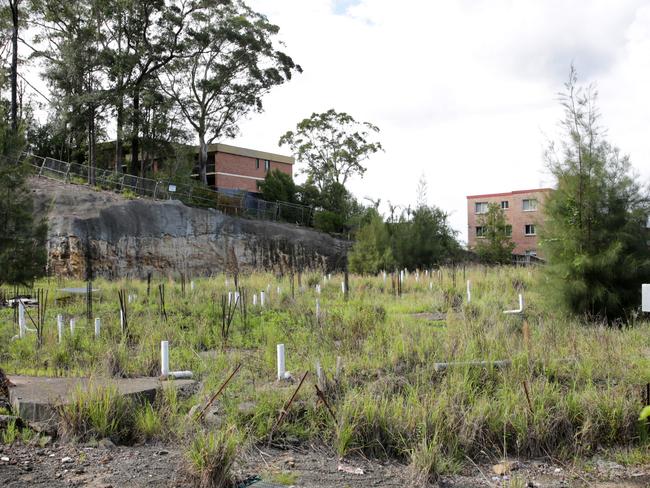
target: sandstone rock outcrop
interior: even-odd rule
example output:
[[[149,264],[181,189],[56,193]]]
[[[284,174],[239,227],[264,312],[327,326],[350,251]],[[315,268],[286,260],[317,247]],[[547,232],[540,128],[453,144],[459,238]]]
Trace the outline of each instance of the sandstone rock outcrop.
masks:
[[[84,279],[89,268],[95,277],[115,278],[128,277],[144,277],[148,274],[169,275],[184,273],[189,276],[207,276],[236,268],[242,271],[263,270],[285,273],[291,269],[331,271],[342,269],[349,246],[348,242],[313,230],[289,224],[232,217],[212,209],[191,208],[173,200],[162,202],[143,199],[127,200],[119,195],[78,185],[69,185],[45,179],[32,178],[31,183],[37,213],[48,216],[48,268],[52,275]]]

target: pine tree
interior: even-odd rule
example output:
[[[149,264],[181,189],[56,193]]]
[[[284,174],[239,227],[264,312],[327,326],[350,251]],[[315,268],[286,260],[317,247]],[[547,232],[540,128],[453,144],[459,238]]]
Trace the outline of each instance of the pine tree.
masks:
[[[650,252],[646,222],[650,208],[647,190],[643,190],[633,175],[628,157],[624,156],[604,139],[604,131],[599,124],[600,115],[596,107],[597,94],[593,87],[582,88],[577,85],[577,74],[573,67],[562,99],[565,115],[563,122],[565,138],[559,149],[552,145],[547,152],[548,165],[557,182],[557,190],[550,195],[545,205],[546,221],[542,234],[542,245],[549,263],[545,269],[550,292],[573,313],[604,318],[610,321],[624,317],[640,304],[641,284],[650,271]]]
[[[7,121],[6,113],[0,116],[0,230],[0,284],[28,284],[36,277],[43,274],[46,262],[46,252],[45,248],[46,224],[34,222],[33,202],[26,184],[26,168],[15,162],[22,146],[22,138],[20,133],[14,134]]]

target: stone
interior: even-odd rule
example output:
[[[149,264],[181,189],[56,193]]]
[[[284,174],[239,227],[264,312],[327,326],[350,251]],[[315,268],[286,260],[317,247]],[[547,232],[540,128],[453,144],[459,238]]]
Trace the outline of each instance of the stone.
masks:
[[[107,438],[102,438],[98,443],[98,447],[106,449],[111,449],[116,447],[114,443],[109,439]]]
[[[10,460],[10,458],[6,456],[4,456],[0,458],[0,461],[5,462],[9,462]]]
[[[68,464],[73,462],[73,459],[71,457],[67,456],[63,458],[62,457],[61,463],[64,464]]]
[[[47,243],[49,268],[54,275],[79,279],[85,276],[88,259],[87,235],[90,249],[90,261],[95,276],[107,278],[134,277],[146,277],[149,272],[167,275],[181,272],[195,276],[224,271],[235,262],[240,271],[259,270],[285,272],[289,256],[303,264],[305,269],[340,270],[351,243],[311,229],[283,223],[232,217],[216,210],[189,207],[176,200],[156,201],[145,199],[128,200],[112,192],[94,190],[81,185],[71,185],[32,177],[29,184],[34,189],[35,211],[38,215],[47,215],[48,233]]]

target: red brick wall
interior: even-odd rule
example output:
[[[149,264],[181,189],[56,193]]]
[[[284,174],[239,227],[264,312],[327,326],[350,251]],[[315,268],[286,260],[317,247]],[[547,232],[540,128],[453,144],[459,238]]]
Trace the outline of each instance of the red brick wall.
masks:
[[[266,176],[264,159],[259,159],[259,170],[256,166],[256,158],[249,157],[221,152],[209,154],[209,158],[214,158],[216,175],[216,186],[220,189],[237,189],[258,192],[257,181],[262,181]],[[292,176],[292,165],[270,160],[270,170],[277,169],[284,173]]]
[[[471,196],[467,198],[468,210],[468,246],[471,250],[476,246],[478,239],[476,233],[476,229],[480,221],[480,214],[475,213],[475,203],[482,202],[495,203],[499,204],[503,201],[509,201],[509,208],[504,211],[507,221],[512,227],[512,240],[516,246],[513,252],[517,254],[524,254],[528,251],[532,251],[543,257],[538,246],[541,227],[544,221],[543,210],[544,200],[551,190],[547,189],[534,190],[499,194]],[[523,203],[524,199],[537,199],[537,211],[523,211]],[[525,236],[525,224],[535,224],[536,236]]]

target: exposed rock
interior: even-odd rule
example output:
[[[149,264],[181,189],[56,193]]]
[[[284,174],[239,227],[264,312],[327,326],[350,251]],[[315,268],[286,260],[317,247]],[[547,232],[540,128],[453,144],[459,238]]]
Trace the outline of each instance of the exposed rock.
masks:
[[[160,275],[170,275],[181,272],[196,276],[203,276],[234,269],[241,271],[264,270],[282,273],[294,268],[334,271],[343,268],[349,243],[310,229],[288,224],[232,217],[212,209],[190,208],[175,200],[161,202],[144,199],[127,200],[114,193],[96,190],[79,185],[69,185],[45,179],[32,178],[31,183],[35,199],[35,207],[38,215],[48,215],[48,268],[51,273],[65,277],[84,278],[87,267],[91,266],[94,275],[108,278],[131,277],[146,277],[149,272]]]

